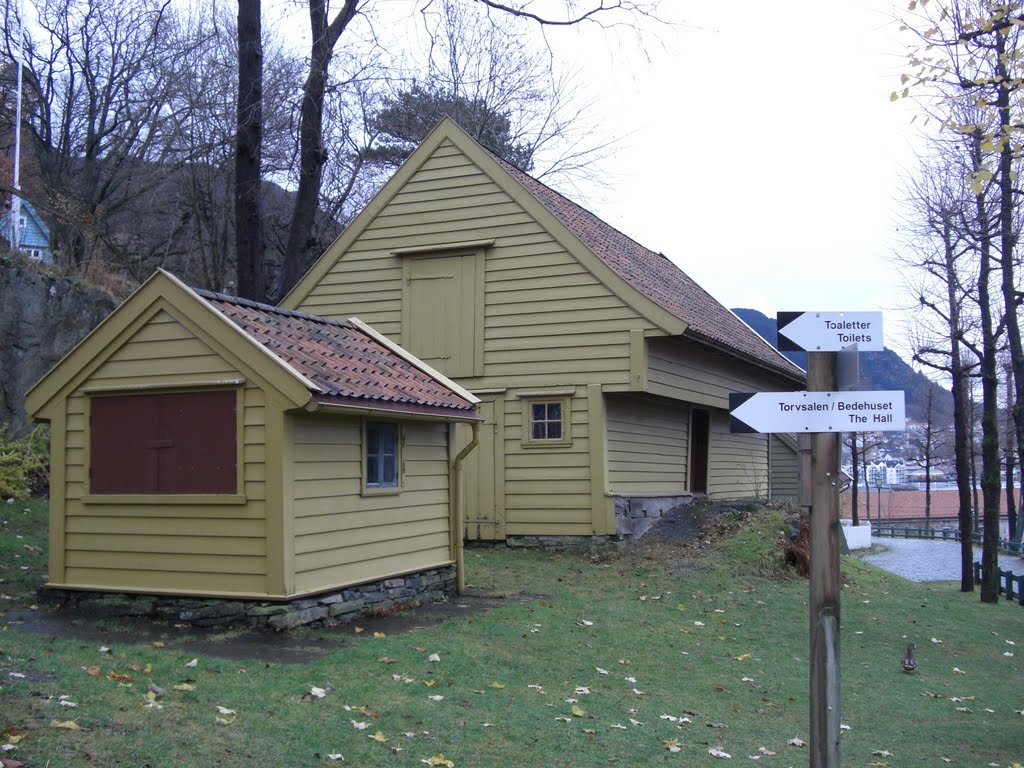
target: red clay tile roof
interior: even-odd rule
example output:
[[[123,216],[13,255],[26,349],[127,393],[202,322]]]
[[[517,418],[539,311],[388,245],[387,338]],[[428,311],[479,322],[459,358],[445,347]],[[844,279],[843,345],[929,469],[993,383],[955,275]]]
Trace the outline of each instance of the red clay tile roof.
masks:
[[[779,353],[774,348],[733,313],[722,305],[665,256],[649,250],[591,213],[505,161],[497,158],[505,169],[589,248],[628,283],[669,312],[689,324],[685,335],[707,344],[732,351],[791,378],[805,379],[804,372]]]
[[[254,340],[322,390],[315,394],[318,401],[363,407],[376,407],[419,412],[435,410],[473,412],[474,406],[436,379],[349,323],[276,307],[224,294],[195,289],[197,293]]]

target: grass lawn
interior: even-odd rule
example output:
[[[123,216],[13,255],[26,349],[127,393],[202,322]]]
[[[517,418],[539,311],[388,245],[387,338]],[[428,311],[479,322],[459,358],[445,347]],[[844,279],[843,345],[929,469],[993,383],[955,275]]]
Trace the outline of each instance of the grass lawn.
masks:
[[[456,766],[694,766],[723,764],[710,749],[758,766],[804,766],[808,749],[789,742],[807,739],[807,582],[781,573],[773,546],[779,517],[760,512],[699,553],[671,542],[563,553],[491,548],[467,550],[467,578],[479,590],[546,595],[425,628],[375,638],[373,625],[338,649],[306,665],[239,661],[189,654],[174,648],[175,628],[167,627],[167,644],[113,644],[103,653],[90,641],[28,635],[0,619],[0,743],[15,746],[0,756],[30,766],[308,766],[330,764],[361,766],[416,766],[448,759]],[[977,594],[960,594],[955,584],[911,584],[853,559],[843,559],[842,612],[843,766],[1005,766],[1024,762],[1024,612],[1016,603],[980,604]],[[41,505],[17,506],[1,515],[2,592],[22,606],[45,565],[45,554],[23,548],[41,545]],[[919,667],[913,676],[900,671],[899,659],[908,641],[918,644]],[[166,692],[153,703],[144,696],[151,682]]]

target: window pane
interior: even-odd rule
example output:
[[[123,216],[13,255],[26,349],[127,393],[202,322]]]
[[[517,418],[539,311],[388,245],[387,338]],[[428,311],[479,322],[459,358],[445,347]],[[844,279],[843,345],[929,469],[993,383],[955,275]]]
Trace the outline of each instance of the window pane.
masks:
[[[561,421],[561,403],[549,403],[547,406],[547,420],[552,421]]]
[[[397,486],[397,464],[395,455],[386,455],[383,460],[383,471],[380,483],[384,486],[392,487]]]
[[[532,424],[532,439],[539,440],[546,438],[545,423],[539,421]]]
[[[366,487],[397,487],[399,478],[398,467],[398,442],[399,430],[397,424],[384,422],[368,422],[366,428]]]
[[[535,422],[542,421],[545,419],[546,411],[546,404],[542,403],[532,404],[531,413],[531,420]]]
[[[548,423],[547,427],[548,429],[548,439],[561,439],[562,435],[562,426],[561,421],[553,421]]]

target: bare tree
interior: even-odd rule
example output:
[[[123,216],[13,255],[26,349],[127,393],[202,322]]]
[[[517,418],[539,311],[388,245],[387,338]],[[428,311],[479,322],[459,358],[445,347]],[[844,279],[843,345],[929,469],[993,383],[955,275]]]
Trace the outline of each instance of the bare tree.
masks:
[[[39,33],[26,40],[26,87],[32,96],[25,124],[30,140],[30,149],[47,193],[46,199],[31,201],[51,216],[57,256],[65,265],[84,271],[97,251],[134,272],[150,269],[173,252],[183,223],[175,210],[166,211],[162,221],[152,220],[147,232],[125,225],[133,219],[133,207],[148,194],[156,192],[191,155],[180,142],[179,123],[183,111],[182,86],[188,76],[188,59],[201,43],[183,36],[170,5],[154,0],[93,1],[83,0],[44,0],[37,4]],[[12,3],[5,3],[5,43],[10,54],[16,27]]]
[[[973,335],[974,324],[971,312],[977,272],[972,256],[972,240],[964,227],[965,211],[969,211],[970,199],[965,183],[963,144],[958,141],[935,143],[933,155],[922,160],[920,173],[910,184],[903,230],[910,233],[910,238],[898,258],[912,276],[908,285],[919,300],[918,337],[914,344],[914,361],[950,377],[953,399],[954,462],[958,494],[958,522],[961,546],[961,591],[974,591],[973,565],[971,472],[972,458],[973,410],[969,395],[971,367],[966,360],[965,340]]]
[[[310,18],[311,46],[308,75],[302,90],[301,111],[299,122],[299,154],[297,187],[287,242],[283,256],[276,295],[280,296],[296,281],[316,241],[311,239],[328,153],[324,143],[324,108],[330,67],[336,45],[358,14],[374,4],[374,0],[343,0],[332,16],[327,0],[308,0]],[[655,18],[657,0],[567,0],[554,4],[551,13],[536,11],[531,0],[509,0],[503,3],[492,0],[461,0],[465,3],[479,3],[491,11],[493,19],[514,18],[526,20],[540,28],[592,24],[604,26],[631,24],[643,17]],[[419,9],[428,9],[434,5],[435,0],[420,0]],[[239,90],[246,91],[254,86],[252,82],[240,81]]]

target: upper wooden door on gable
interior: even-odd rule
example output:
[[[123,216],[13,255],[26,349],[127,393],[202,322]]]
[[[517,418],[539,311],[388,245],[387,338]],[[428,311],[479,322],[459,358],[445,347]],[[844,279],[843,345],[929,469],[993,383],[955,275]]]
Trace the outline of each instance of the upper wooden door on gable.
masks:
[[[402,344],[424,362],[450,377],[473,377],[483,374],[483,250],[460,253],[429,253],[403,256],[402,326]]]

